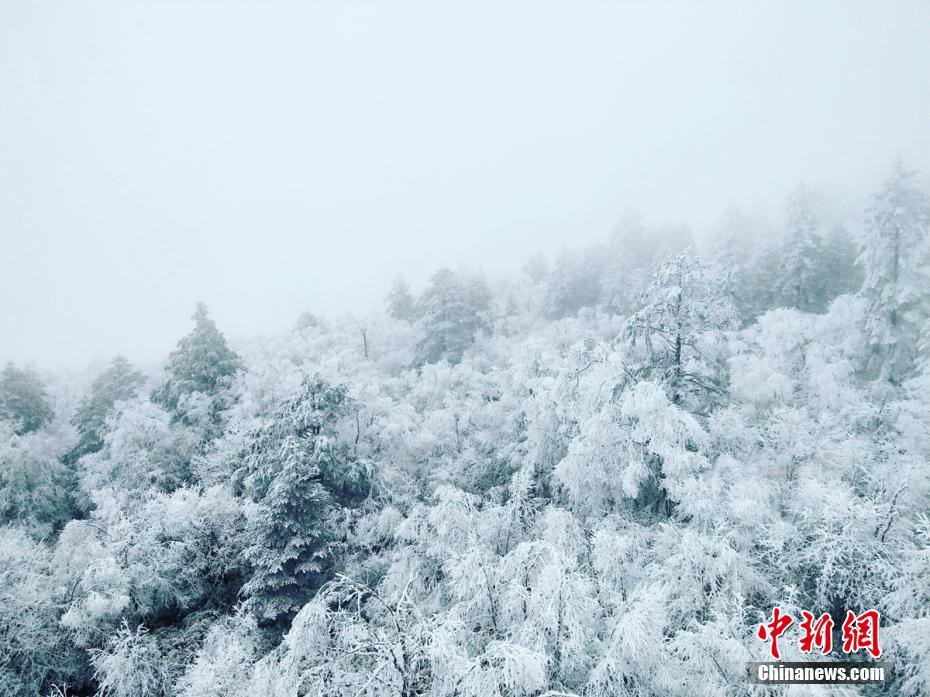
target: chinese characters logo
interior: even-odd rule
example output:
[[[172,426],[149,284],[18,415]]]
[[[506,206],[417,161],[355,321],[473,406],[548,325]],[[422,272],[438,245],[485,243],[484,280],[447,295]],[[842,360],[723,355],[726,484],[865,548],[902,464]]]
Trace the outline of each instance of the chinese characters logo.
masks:
[[[880,615],[874,608],[857,615],[849,609],[842,625],[842,651],[847,654],[865,650],[876,659],[882,654],[879,642],[879,625]],[[806,611],[801,612],[803,619],[799,624],[802,634],[799,643],[799,648],[802,653],[812,653],[816,650],[825,656],[832,651],[834,620],[827,612],[817,617]],[[770,642],[770,651],[773,658],[777,660],[781,659],[778,640],[795,621],[791,615],[783,612],[779,607],[774,607],[770,621],[762,624],[758,627],[757,636],[761,640]]]

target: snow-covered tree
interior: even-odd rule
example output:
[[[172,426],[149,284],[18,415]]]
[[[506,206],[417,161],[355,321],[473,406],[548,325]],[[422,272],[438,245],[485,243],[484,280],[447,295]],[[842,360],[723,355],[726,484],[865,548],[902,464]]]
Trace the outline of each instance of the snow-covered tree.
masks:
[[[98,697],[162,697],[171,690],[172,677],[168,668],[165,664],[155,638],[143,625],[134,629],[125,624],[112,638],[105,649],[96,649],[92,651],[92,660],[95,671],[95,677],[99,687],[97,693]]]
[[[80,437],[78,444],[69,455],[70,459],[76,459],[86,454],[99,451],[102,446],[107,420],[112,414],[115,403],[133,398],[144,381],[143,377],[123,356],[116,356],[101,374],[96,377],[91,385],[89,393],[83,398],[71,420]]]
[[[416,310],[415,301],[410,292],[410,288],[406,281],[401,275],[394,279],[390,290],[386,298],[389,316],[398,320],[409,320],[413,318]]]
[[[723,382],[721,359],[718,343],[722,332],[735,327],[735,310],[719,283],[710,277],[702,263],[689,252],[667,258],[655,274],[649,287],[643,294],[644,307],[629,318],[625,326],[623,336],[630,343],[631,355],[639,361],[633,368],[638,376],[662,381],[667,386],[672,403],[678,404],[687,397],[706,402],[722,394]]]
[[[753,309],[753,290],[750,275],[753,256],[756,252],[750,221],[739,209],[731,208],[723,216],[717,228],[712,250],[710,270],[720,281],[723,290],[731,299],[742,317],[751,316]]]
[[[855,241],[845,226],[838,223],[831,226],[824,238],[823,272],[825,279],[824,287],[825,293],[825,299],[828,303],[840,295],[857,292],[861,286],[863,279],[861,267],[857,263],[857,250]]]
[[[777,266],[773,276],[772,299],[773,306],[794,307],[807,312],[819,312],[825,308],[825,285],[827,281],[820,266],[825,253],[821,221],[817,210],[818,202],[813,192],[802,184],[791,193],[785,203],[785,224],[775,261]]]
[[[57,604],[59,597],[52,571],[51,554],[45,545],[36,541],[16,526],[0,526],[0,693],[13,697],[33,697],[67,676],[73,666],[59,626]]]
[[[300,331],[319,326],[320,322],[319,318],[314,314],[306,310],[305,312],[301,313],[295,324],[295,330]]]
[[[211,626],[200,649],[177,683],[176,690],[178,697],[233,697],[244,694],[251,676],[254,662],[258,659],[259,647],[258,632],[254,622],[247,616],[242,615],[221,620]]]
[[[544,303],[546,315],[550,318],[555,319],[573,315],[582,308],[595,306],[601,296],[601,268],[604,256],[596,250],[579,253],[564,248],[556,258],[553,268],[549,276]]]
[[[568,493],[570,499],[579,510],[602,514],[630,502],[638,509],[665,517],[670,516],[678,503],[684,503],[686,509],[701,495],[696,488],[697,478],[710,467],[700,450],[706,435],[694,417],[674,404],[659,385],[653,382],[640,382],[626,389],[617,400],[609,399],[599,411],[581,423],[564,459],[555,467],[555,476]]]
[[[180,340],[177,347],[170,355],[166,371],[168,380],[151,395],[153,400],[178,418],[182,417],[192,408],[188,401],[197,394],[212,398],[229,385],[232,378],[241,367],[239,356],[228,346],[225,338],[208,314],[205,303],[197,303],[193,317],[195,326],[191,333]],[[213,405],[210,411],[215,412],[219,405]],[[216,414],[210,414],[211,420]]]
[[[930,651],[930,518],[923,514],[914,526],[915,538],[913,546],[908,549],[892,583],[893,589],[889,595],[887,605],[896,621],[891,629],[892,649],[891,654],[902,674],[899,686],[901,694],[914,696],[926,693],[930,686],[930,669],[924,659]]]
[[[340,576],[323,586],[315,598],[301,609],[279,649],[257,666],[248,694],[326,694],[335,697],[412,697],[423,694],[429,685],[428,636],[423,631],[427,629],[417,609],[406,596],[386,598],[365,585]]]
[[[466,276],[444,268],[434,274],[418,300],[416,310],[418,336],[415,349],[415,361],[419,365],[445,360],[452,364],[460,362],[466,349],[471,346],[477,333],[488,330],[487,315],[490,294],[482,276]]]
[[[243,469],[246,492],[259,505],[247,532],[249,542],[245,553],[254,571],[242,590],[252,611],[265,620],[290,619],[324,581],[332,552],[331,545],[338,533],[332,529],[335,502],[324,484],[336,480],[340,487],[346,483],[338,480],[345,457],[336,432],[336,421],[346,413],[348,406],[345,388],[330,385],[317,375],[305,380],[298,395],[286,401],[268,424],[254,431],[244,454]]]
[[[82,458],[77,465],[81,489],[86,498],[93,499],[96,492],[110,487],[124,494],[146,495],[149,490],[172,491],[192,479],[191,454],[195,448],[198,435],[174,426],[170,414],[149,400],[138,397],[117,405],[115,411],[111,416],[101,449]]]
[[[913,369],[919,333],[930,312],[930,198],[918,182],[917,173],[897,161],[889,177],[874,195],[866,214],[866,224],[859,259],[864,271],[864,280],[860,291],[867,303],[866,326],[874,360],[880,367],[881,375],[893,381],[898,381]]]
[[[537,284],[543,282],[550,273],[550,269],[548,261],[545,255],[538,251],[528,259],[522,268],[523,273],[533,282]]]
[[[21,435],[13,434],[0,422],[0,524],[15,523],[24,528],[28,528],[39,538],[45,537],[68,521],[72,514],[70,498],[72,483],[69,471],[61,462],[54,441],[37,432]]]
[[[7,363],[0,375],[0,420],[10,423],[15,434],[22,435],[41,429],[52,421],[54,414],[49,404],[44,385],[36,372],[28,367],[18,368],[13,363]]]

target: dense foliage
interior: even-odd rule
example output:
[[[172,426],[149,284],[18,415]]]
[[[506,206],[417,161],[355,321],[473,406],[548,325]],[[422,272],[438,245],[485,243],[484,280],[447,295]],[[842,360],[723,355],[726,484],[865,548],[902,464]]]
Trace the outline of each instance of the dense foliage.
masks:
[[[304,315],[286,336],[231,348],[202,305],[162,371],[141,372],[119,357],[95,377],[50,375],[8,365],[0,378],[0,689],[2,695],[412,697],[750,695],[744,664],[768,655],[754,631],[775,607],[831,613],[839,626],[848,609],[878,608],[886,657],[895,664],[893,694],[930,694],[930,283],[930,205],[917,176],[899,163],[856,221],[836,219],[823,197],[802,186],[788,200],[782,221],[770,225],[732,209],[698,247],[686,227],[652,229],[631,215],[604,245],[531,259],[520,276],[491,284],[469,271],[439,270],[418,296],[399,278],[387,296],[387,312],[360,320]],[[783,658],[802,660],[795,643],[785,641]]]

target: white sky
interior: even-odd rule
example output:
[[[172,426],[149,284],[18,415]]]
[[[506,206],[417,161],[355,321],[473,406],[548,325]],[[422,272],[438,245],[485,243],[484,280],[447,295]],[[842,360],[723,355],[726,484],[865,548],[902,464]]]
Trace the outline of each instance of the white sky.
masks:
[[[303,309],[329,315],[377,306],[397,271],[417,286],[439,265],[484,267],[491,275],[518,267],[531,252],[604,239],[624,211],[635,204],[648,222],[688,220],[696,228],[712,223],[727,205],[776,200],[801,179],[857,192],[878,182],[896,153],[925,170],[930,162],[930,3],[925,0],[668,2],[480,2],[149,0],[80,1],[0,0],[0,360],[29,361],[41,367],[75,366],[122,351],[137,362],[163,358],[189,327],[193,303],[203,298],[228,336],[250,336],[289,328]]]

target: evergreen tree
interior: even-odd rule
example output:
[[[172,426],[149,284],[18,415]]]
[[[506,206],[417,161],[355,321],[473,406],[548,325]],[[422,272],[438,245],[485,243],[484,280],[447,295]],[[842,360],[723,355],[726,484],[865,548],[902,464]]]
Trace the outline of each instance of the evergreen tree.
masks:
[[[0,428],[0,525],[14,523],[28,530],[37,538],[42,538],[59,529],[69,520],[72,514],[72,503],[69,495],[74,486],[68,471],[59,458],[52,440],[40,433],[4,438],[9,433]]]
[[[48,398],[43,384],[39,376],[31,368],[17,368],[13,363],[8,363],[0,375],[0,419],[10,422],[14,433],[21,435],[40,430],[53,420],[54,414],[48,402]]]
[[[386,299],[388,306],[388,313],[390,317],[399,320],[408,320],[412,319],[415,311],[415,302],[410,292],[409,286],[402,276],[398,276],[394,280],[390,291]]]
[[[542,283],[550,273],[549,264],[544,254],[537,252],[529,258],[523,266],[522,270],[531,280],[534,284]]]
[[[95,378],[87,395],[83,398],[71,420],[80,435],[79,443],[68,456],[72,461],[84,455],[98,451],[102,448],[107,418],[112,414],[114,406],[117,402],[133,398],[144,381],[143,377],[126,358],[117,355],[103,372]]]
[[[861,286],[863,279],[861,268],[857,263],[857,256],[856,245],[846,228],[841,225],[837,224],[832,226],[825,239],[825,255],[823,267],[824,285],[827,304],[840,295],[856,292]]]
[[[609,245],[617,251],[624,275],[638,270],[648,270],[654,259],[656,241],[653,234],[645,227],[638,212],[634,210],[630,210],[625,213],[612,233]]]
[[[336,438],[335,423],[349,409],[345,388],[331,386],[318,376],[305,379],[300,393],[283,404],[270,423],[254,431],[244,459],[245,486],[249,494],[259,505],[258,512],[248,532],[249,540],[246,555],[255,571],[241,591],[257,616],[266,620],[289,620],[325,580],[334,534],[332,523],[335,501],[325,486],[327,478],[334,479],[346,456]]]
[[[465,351],[473,342],[477,333],[488,329],[487,314],[489,307],[490,293],[483,278],[479,276],[471,279],[464,279],[447,268],[442,268],[434,274],[418,302],[417,309],[419,335],[415,348],[415,360],[418,365],[445,360],[452,364],[460,362]]]
[[[295,325],[295,330],[300,331],[312,327],[319,327],[319,319],[312,313],[308,311],[304,311],[299,317]]]
[[[624,332],[634,356],[642,356],[642,361],[636,369],[638,376],[648,379],[659,379],[667,385],[672,403],[677,405],[686,394],[707,396],[721,394],[719,371],[721,367],[714,354],[714,343],[719,337],[719,332],[734,327],[736,316],[735,310],[717,281],[709,278],[702,263],[687,251],[665,261],[654,275],[652,283],[643,295],[645,306],[627,320]]]
[[[638,212],[630,210],[626,213],[612,233],[608,247],[608,254],[604,255],[607,266],[601,284],[601,297],[607,309],[622,314],[629,314],[637,309],[641,293],[649,281],[655,260],[655,241],[642,223]]]
[[[737,305],[743,319],[748,322],[782,304],[775,290],[782,276],[782,243],[773,237],[773,231],[769,231],[770,234],[763,239],[750,257],[745,294]]]
[[[865,275],[860,293],[866,301],[866,326],[873,358],[885,378],[895,382],[912,370],[920,331],[930,311],[930,254],[928,236],[930,225],[930,202],[927,194],[917,182],[917,173],[897,161],[889,178],[874,196],[866,214],[866,225],[859,258]]]
[[[680,254],[694,247],[694,239],[690,227],[684,223],[663,226],[651,231],[650,242],[653,247],[649,266],[653,269],[657,268],[666,258]]]
[[[582,308],[596,305],[601,296],[602,268],[603,252],[598,249],[589,250],[586,254],[577,254],[564,248],[557,258],[546,291],[544,301],[546,314],[553,319],[574,315]]]
[[[821,223],[816,212],[816,199],[812,192],[802,184],[789,197],[786,203],[786,224],[777,259],[777,264],[772,290],[774,306],[794,307],[806,312],[822,312],[825,308],[825,277],[821,265],[824,258],[824,242],[820,232]]]
[[[717,230],[717,236],[712,248],[712,265],[715,276],[719,279],[723,291],[730,297],[742,319],[747,320],[754,316],[758,304],[757,291],[752,282],[754,278],[753,262],[756,252],[750,222],[740,209],[732,208],[724,214]]]
[[[209,317],[205,303],[197,303],[194,315],[195,327],[192,332],[180,340],[176,349],[170,354],[167,369],[167,382],[153,394],[152,399],[178,418],[184,417],[185,410],[184,400],[197,392],[212,398],[229,384],[241,365],[238,355],[228,347],[224,336]],[[214,402],[214,413],[221,407]]]

